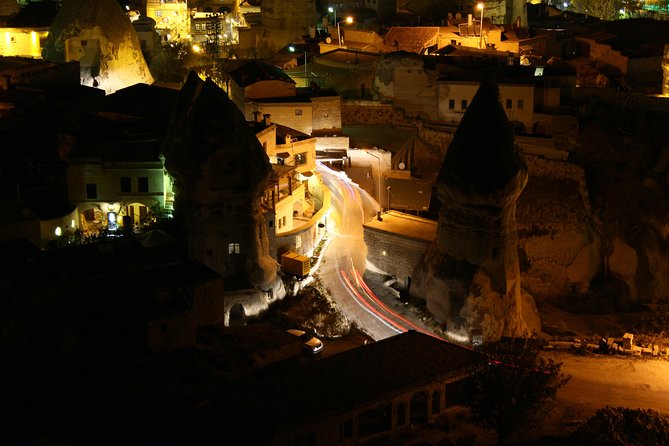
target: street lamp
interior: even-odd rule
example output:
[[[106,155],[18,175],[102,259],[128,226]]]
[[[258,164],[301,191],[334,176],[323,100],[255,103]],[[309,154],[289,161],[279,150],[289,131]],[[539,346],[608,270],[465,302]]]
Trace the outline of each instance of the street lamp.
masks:
[[[337,23],[338,39],[339,46],[341,49],[342,45],[340,29],[340,25],[338,25],[342,22],[345,22],[349,24],[353,23],[353,18],[349,16],[350,17],[346,17],[346,19],[338,21]]]
[[[307,52],[308,51],[304,50],[304,68],[305,80],[305,84],[307,81]],[[291,45],[288,48],[291,53],[293,53],[297,51],[295,47]]]
[[[378,193],[377,191],[378,197],[378,203],[381,208],[383,208],[381,201],[381,158],[371,153],[368,150],[364,152],[377,159],[378,165]],[[378,150],[376,147],[374,148]]]
[[[484,5],[482,2],[477,4],[477,8],[480,9],[481,13],[480,28],[480,47],[482,50],[483,46],[483,19],[484,9]]]
[[[333,17],[333,22],[337,23],[336,22],[336,9],[332,7],[328,7],[328,10],[329,12],[334,14]]]

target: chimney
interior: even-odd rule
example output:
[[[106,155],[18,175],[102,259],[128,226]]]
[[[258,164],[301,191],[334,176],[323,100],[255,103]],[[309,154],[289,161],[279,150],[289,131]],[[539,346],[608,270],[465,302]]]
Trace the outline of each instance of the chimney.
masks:
[[[271,115],[269,114],[263,114],[263,123],[267,126],[269,126],[271,123]]]
[[[521,28],[521,17],[519,16],[517,16],[515,23],[515,28]]]
[[[473,24],[473,16],[472,14],[468,14],[468,22],[467,22],[469,26],[472,26]]]
[[[259,111],[255,110],[257,111],[253,111],[254,122],[258,123],[261,122],[261,115],[260,111]]]

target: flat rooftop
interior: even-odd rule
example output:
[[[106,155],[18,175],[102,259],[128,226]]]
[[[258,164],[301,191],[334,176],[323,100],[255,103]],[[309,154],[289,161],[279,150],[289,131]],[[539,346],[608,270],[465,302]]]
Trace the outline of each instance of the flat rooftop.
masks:
[[[390,210],[381,214],[381,222],[375,217],[367,221],[364,225],[364,227],[421,240],[432,241],[436,239],[437,233],[437,222],[402,212]]]

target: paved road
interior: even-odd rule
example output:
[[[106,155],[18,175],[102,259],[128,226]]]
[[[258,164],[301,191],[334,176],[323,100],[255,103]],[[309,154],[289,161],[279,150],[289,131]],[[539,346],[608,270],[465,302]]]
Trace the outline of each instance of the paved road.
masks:
[[[323,259],[318,272],[322,282],[335,300],[343,313],[371,337],[376,340],[383,339],[412,329],[427,332],[421,323],[408,314],[403,315],[393,309],[393,297],[386,293],[376,294],[363,278],[365,272],[367,251],[363,234],[363,223],[374,217],[379,208],[377,202],[345,175],[335,171],[319,163],[317,169],[332,194],[332,206],[328,226],[328,243],[324,249]]]

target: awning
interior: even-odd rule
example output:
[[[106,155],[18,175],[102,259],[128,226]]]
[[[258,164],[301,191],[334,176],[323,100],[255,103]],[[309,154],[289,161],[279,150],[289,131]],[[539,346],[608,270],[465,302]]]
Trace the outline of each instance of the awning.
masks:
[[[308,178],[309,176],[310,178],[313,174],[313,172],[309,171],[305,171],[307,172],[302,172],[301,175]]]
[[[276,156],[279,158],[287,158],[291,156],[292,155],[288,152],[281,152],[276,154]]]

